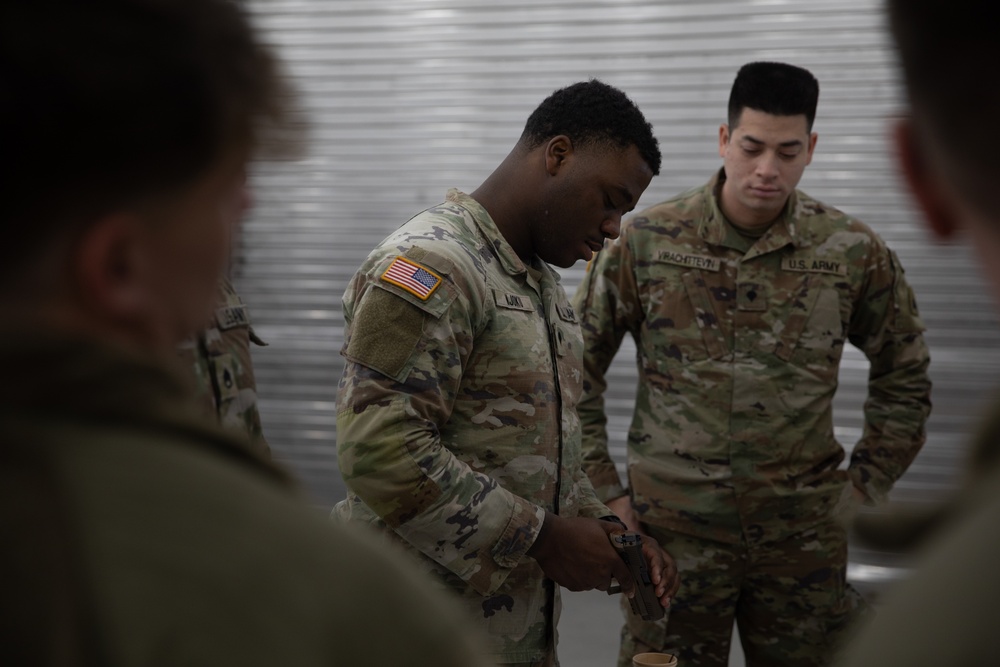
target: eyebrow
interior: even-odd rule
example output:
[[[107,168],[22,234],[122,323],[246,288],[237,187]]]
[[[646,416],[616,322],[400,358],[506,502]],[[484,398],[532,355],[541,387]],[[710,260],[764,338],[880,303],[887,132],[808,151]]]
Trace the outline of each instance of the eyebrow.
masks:
[[[626,187],[618,185],[619,186],[612,186],[618,193],[625,197],[625,203],[628,204],[633,202],[633,196],[631,192]],[[624,212],[629,212],[635,208],[634,203]]]
[[[778,146],[784,148],[799,147],[805,144],[800,140],[796,139],[779,143]],[[766,143],[749,135],[744,135],[740,140],[746,140],[756,145],[766,145]]]

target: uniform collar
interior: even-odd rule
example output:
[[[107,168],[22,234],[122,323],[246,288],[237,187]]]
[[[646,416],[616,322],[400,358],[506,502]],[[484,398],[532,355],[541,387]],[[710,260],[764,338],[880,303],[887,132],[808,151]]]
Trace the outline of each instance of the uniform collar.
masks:
[[[798,248],[809,246],[808,239],[804,238],[799,229],[799,216],[800,212],[798,191],[793,191],[781,215],[762,237],[756,241],[746,255],[746,259],[769,253],[789,245]],[[724,216],[719,206],[717,194],[725,180],[724,168],[720,168],[704,188],[705,208],[699,228],[699,234],[706,243],[728,247],[727,238],[730,233]]]
[[[513,276],[527,276],[528,272],[526,266],[500,232],[490,215],[482,205],[470,196],[453,188],[448,191],[446,198],[448,202],[457,204],[468,210],[471,214],[482,235],[486,238],[495,255],[507,273]],[[544,261],[538,260],[537,264],[543,275],[549,277],[557,283],[560,275],[548,266]]]

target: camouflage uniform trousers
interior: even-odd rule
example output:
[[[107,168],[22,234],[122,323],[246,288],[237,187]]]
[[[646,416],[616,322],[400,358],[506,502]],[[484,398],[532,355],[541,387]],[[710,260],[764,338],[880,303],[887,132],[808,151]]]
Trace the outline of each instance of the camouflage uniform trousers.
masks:
[[[622,601],[626,617],[618,663],[619,667],[632,667],[631,657],[639,652],[660,651],[674,653],[684,667],[727,666],[735,619],[748,667],[816,667],[830,664],[839,645],[856,624],[871,614],[868,604],[846,580],[847,539],[842,525],[832,520],[781,541],[762,544],[725,544],[650,526],[643,528],[673,556],[681,574],[681,587],[662,621],[647,622],[631,614]]]

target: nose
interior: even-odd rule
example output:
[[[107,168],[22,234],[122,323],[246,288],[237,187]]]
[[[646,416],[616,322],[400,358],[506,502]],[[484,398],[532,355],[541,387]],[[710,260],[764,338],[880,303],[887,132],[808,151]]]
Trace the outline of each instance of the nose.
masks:
[[[757,174],[765,180],[769,180],[777,177],[778,172],[777,165],[777,155],[773,153],[765,153],[758,158],[755,165]]]
[[[621,219],[622,217],[620,213],[615,212],[602,222],[600,229],[605,238],[614,240],[619,237],[621,226]]]

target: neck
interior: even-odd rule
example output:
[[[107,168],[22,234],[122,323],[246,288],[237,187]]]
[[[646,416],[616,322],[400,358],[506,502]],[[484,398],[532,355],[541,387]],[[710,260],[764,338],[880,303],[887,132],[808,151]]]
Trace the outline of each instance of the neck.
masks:
[[[523,175],[525,171],[525,153],[516,147],[505,159],[470,196],[478,202],[488,213],[502,235],[525,265],[530,264],[531,258],[535,255],[529,231],[532,218],[531,206],[525,204],[533,199],[533,192]]]

